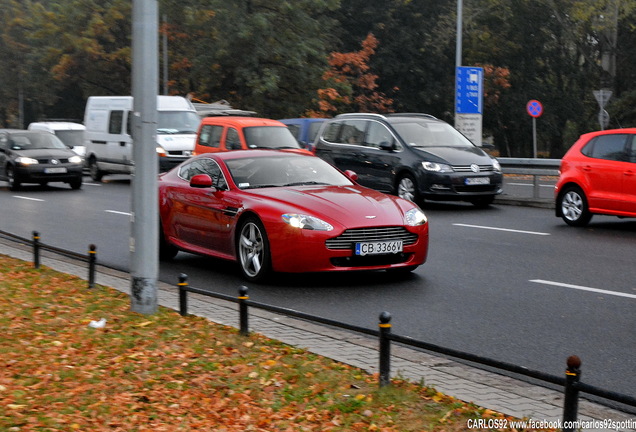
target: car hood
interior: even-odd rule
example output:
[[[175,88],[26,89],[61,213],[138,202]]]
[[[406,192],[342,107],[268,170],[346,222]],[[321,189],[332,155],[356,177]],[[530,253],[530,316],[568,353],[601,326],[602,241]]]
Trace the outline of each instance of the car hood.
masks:
[[[351,186],[311,186],[279,188],[258,189],[250,192],[269,200],[276,201],[276,205],[284,212],[296,212],[316,216],[329,222],[337,222],[347,227],[370,226],[400,225],[404,224],[404,213],[415,206],[411,203],[394,196],[388,195],[356,185]]]
[[[451,165],[469,165],[473,163],[480,164],[492,164],[492,159],[484,151],[477,147],[452,147],[440,146],[438,147],[411,147],[419,154],[420,154],[428,161],[444,163]]]
[[[195,144],[196,134],[157,134],[157,140],[158,144],[162,146],[166,151],[190,151],[194,150]]]
[[[36,159],[51,158],[62,159],[66,159],[77,154],[70,149],[25,149],[23,150],[12,150],[13,154],[17,157],[21,156]]]

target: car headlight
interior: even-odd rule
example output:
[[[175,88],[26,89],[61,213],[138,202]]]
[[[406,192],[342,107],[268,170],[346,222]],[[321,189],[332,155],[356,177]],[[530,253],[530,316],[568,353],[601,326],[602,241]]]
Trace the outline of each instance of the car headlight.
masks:
[[[35,159],[27,157],[18,157],[15,162],[21,165],[29,165],[38,164],[39,162]]]
[[[78,164],[82,163],[82,158],[78,155],[76,156],[72,156],[68,159],[70,163]]]
[[[333,230],[333,226],[326,222],[318,218],[312,216],[299,214],[283,214],[282,219],[287,223],[293,227],[304,229],[322,231],[329,231]]]
[[[159,157],[165,157],[167,156],[167,152],[166,151],[162,146],[158,145],[156,147],[156,152]]]
[[[454,171],[450,165],[425,161],[422,164],[423,168],[428,171],[435,172],[445,173]]]
[[[501,165],[497,159],[494,159],[492,160],[493,164],[493,168],[495,172],[501,173],[502,171]]]
[[[427,218],[423,211],[418,208],[413,208],[406,212],[404,217],[405,223],[409,226],[418,226],[427,223]]]

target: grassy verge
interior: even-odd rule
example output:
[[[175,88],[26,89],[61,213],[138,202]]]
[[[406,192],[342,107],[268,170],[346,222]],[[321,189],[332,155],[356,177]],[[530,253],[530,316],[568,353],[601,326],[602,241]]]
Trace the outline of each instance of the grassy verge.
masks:
[[[106,287],[87,290],[85,281],[45,268],[34,270],[31,264],[0,255],[0,431],[18,432],[27,431],[313,431],[466,431],[469,419],[507,419],[502,415],[443,395],[433,389],[398,380],[383,389],[378,389],[377,378],[357,369],[257,335],[242,338],[235,329],[215,324],[198,317],[183,317],[163,307],[156,315],[146,316],[131,312],[128,296]],[[104,328],[91,328],[88,323],[101,318],[108,320]]]

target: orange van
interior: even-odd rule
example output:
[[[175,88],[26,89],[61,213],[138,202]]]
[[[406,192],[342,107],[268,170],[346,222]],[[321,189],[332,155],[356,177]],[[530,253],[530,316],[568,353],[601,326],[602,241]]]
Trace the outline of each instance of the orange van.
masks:
[[[224,116],[204,117],[198,129],[194,154],[199,154],[235,150],[258,149],[277,149],[294,151],[302,153],[311,153],[302,148],[285,124],[276,120],[252,117]]]

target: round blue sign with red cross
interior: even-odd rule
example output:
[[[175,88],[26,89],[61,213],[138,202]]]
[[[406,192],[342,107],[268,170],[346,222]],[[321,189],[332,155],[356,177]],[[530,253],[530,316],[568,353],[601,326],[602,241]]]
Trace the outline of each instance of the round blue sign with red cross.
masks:
[[[527,103],[526,108],[529,115],[536,118],[541,116],[543,112],[543,107],[541,103],[537,100],[531,100]]]

